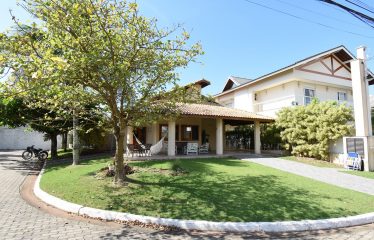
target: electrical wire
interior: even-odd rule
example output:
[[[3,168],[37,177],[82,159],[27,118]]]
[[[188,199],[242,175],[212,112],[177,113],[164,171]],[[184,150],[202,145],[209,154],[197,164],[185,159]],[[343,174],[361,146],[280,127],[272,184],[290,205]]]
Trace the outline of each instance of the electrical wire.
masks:
[[[288,1],[280,0],[275,0],[282,3],[305,11],[321,16],[337,21],[340,23],[345,22],[343,23],[349,24],[353,26],[367,29],[367,27],[361,25],[355,24],[351,22],[342,20],[343,19],[336,18],[329,15],[320,13],[321,12],[310,10],[312,9],[305,8],[295,4],[287,2]],[[336,8],[343,12],[345,13],[345,11],[344,11],[339,8]]]
[[[363,9],[372,13],[374,13],[374,11],[372,11],[369,9],[357,3],[355,3],[349,0],[345,0],[345,1],[354,5],[362,9]]]
[[[348,7],[337,2],[332,0],[316,0],[316,1],[328,3],[328,4],[336,6],[344,10],[352,15],[369,26],[373,28],[374,28],[374,18],[369,16],[365,14]]]
[[[354,35],[373,39],[374,37],[374,36],[370,36],[354,32],[353,32],[338,28],[315,21],[298,16],[291,13],[276,9],[272,7],[248,0],[243,0],[251,4],[259,6],[276,12],[281,13],[288,16],[304,21],[328,28],[337,31],[339,31]]]

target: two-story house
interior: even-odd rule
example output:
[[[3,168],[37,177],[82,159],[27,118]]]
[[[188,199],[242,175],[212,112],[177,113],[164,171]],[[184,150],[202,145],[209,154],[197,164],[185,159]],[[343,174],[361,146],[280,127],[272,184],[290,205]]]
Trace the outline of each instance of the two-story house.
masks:
[[[276,117],[276,112],[285,107],[300,105],[308,105],[313,98],[317,98],[321,101],[330,100],[335,100],[353,106],[351,77],[350,68],[350,61],[356,58],[343,45],[335,48],[322,52],[299,61],[295,63],[255,79],[249,79],[237,77],[229,77],[221,93],[215,95],[215,100],[219,103],[225,106],[248,111],[267,116]],[[338,142],[331,147],[331,153],[339,154],[343,152],[342,143]],[[368,73],[369,85],[374,84],[373,75],[369,70]]]

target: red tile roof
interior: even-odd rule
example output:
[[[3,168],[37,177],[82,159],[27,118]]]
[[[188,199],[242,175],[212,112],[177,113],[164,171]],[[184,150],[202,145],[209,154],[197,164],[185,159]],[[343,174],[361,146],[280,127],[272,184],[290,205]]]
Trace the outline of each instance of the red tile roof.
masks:
[[[211,117],[229,119],[247,120],[251,121],[255,120],[259,120],[263,122],[270,122],[274,121],[274,118],[242,110],[226,107],[216,104],[198,104],[194,103],[194,104],[187,103],[185,104],[180,104],[179,107],[182,116],[192,116]]]

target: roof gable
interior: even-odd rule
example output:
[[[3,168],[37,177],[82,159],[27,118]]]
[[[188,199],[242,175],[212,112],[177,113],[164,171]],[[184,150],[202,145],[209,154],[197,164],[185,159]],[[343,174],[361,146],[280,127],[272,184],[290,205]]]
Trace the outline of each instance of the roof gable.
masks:
[[[222,92],[224,92],[233,88],[235,88],[239,86],[249,82],[253,80],[245,78],[230,76],[226,82],[226,83]]]
[[[299,66],[295,67],[295,71],[296,70],[312,73],[321,75],[334,77],[343,79],[347,80],[351,80],[351,76],[350,69],[347,63],[345,63],[335,55],[333,54],[329,54],[331,55],[324,56],[313,60]]]

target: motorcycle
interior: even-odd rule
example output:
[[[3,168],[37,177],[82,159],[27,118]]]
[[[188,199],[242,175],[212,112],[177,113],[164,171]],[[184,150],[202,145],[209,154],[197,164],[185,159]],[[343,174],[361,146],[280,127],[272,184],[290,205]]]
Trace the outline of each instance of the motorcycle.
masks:
[[[33,157],[37,157],[40,161],[42,161],[46,160],[48,156],[48,152],[44,150],[39,148],[39,149],[34,148],[34,145],[27,147],[27,148],[22,154],[22,158],[25,160],[29,160]]]

